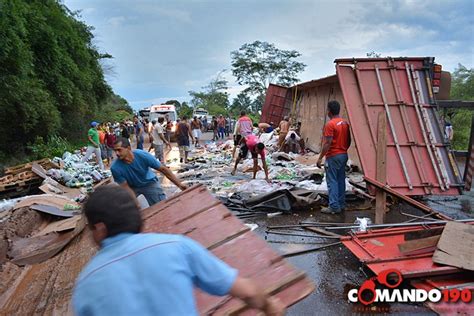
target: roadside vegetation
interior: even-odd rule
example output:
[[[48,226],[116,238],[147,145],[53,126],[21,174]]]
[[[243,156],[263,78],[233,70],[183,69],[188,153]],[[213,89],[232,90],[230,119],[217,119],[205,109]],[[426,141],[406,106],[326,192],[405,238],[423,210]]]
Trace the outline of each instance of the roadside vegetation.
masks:
[[[78,13],[72,12],[64,5],[55,0],[33,1],[20,0],[16,1],[0,0],[0,87],[0,164],[9,165],[43,157],[50,157],[66,148],[86,143],[86,131],[91,120],[108,121],[129,116],[133,112],[126,100],[114,94],[104,78],[103,61],[112,58],[109,54],[100,52],[94,44],[93,28],[80,21]]]
[[[452,109],[445,112],[448,119],[452,123],[454,132],[453,143],[453,148],[456,150],[467,150],[469,141],[472,118],[474,114],[474,109],[462,109],[452,110]],[[452,82],[450,98],[454,100],[473,101],[474,99],[474,69],[469,69],[460,64],[458,66],[452,74]]]

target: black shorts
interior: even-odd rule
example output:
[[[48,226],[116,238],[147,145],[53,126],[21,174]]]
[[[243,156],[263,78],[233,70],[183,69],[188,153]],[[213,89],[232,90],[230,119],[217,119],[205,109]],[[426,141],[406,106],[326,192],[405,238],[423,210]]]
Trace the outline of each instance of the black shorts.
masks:
[[[249,151],[248,147],[246,145],[242,145],[240,148],[239,157],[243,159],[247,158]],[[252,159],[253,158],[257,158],[258,156],[259,155],[255,152],[251,152]]]
[[[234,138],[234,146],[236,146],[240,145],[240,144],[242,137],[241,135],[235,135]]]

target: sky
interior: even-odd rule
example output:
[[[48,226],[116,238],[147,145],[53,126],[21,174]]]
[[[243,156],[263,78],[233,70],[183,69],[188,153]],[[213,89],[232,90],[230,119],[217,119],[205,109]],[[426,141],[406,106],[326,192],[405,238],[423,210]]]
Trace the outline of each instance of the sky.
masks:
[[[189,90],[198,91],[225,69],[224,76],[229,82],[229,93],[232,98],[245,88],[236,83],[231,71],[231,52],[237,50],[244,44],[258,40],[273,43],[279,49],[296,50],[303,55],[298,60],[308,65],[298,78],[303,82],[335,74],[334,59],[348,57],[366,57],[366,53],[373,51],[384,56],[434,56],[436,62],[442,64],[443,70],[452,71],[460,64],[474,69],[474,0],[323,0],[319,1],[295,0],[217,0],[211,1],[185,0],[62,0],[71,11],[80,11],[80,20],[93,27],[94,43],[101,53],[110,53],[114,58],[107,64],[106,78],[116,93],[127,99],[136,110],[169,100],[190,101]]]

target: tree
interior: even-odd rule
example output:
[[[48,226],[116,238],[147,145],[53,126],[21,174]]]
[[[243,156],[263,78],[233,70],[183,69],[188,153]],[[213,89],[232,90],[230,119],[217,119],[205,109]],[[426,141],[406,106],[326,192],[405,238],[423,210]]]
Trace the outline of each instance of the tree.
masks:
[[[39,137],[45,139],[58,135],[65,137],[69,141],[76,142],[80,140],[87,142],[86,133],[90,121],[108,113],[112,109],[116,110],[110,102],[121,103],[121,109],[128,111],[127,104],[115,98],[111,89],[105,80],[101,62],[105,58],[111,58],[109,54],[101,54],[93,44],[93,28],[80,21],[78,13],[71,12],[66,6],[55,0],[32,1],[22,0],[11,1],[7,0],[0,0],[0,86],[0,150],[0,158],[27,154],[27,144],[36,142]]]
[[[224,71],[222,71],[206,86],[202,87],[203,91],[195,92],[197,91],[189,91],[189,93],[192,98],[190,102],[192,107],[195,109],[198,108],[203,108],[207,110],[210,115],[214,115],[225,114],[229,106],[228,93],[225,91],[228,89],[227,82],[222,75]]]
[[[246,92],[252,95],[262,98],[265,94],[267,88],[270,83],[274,83],[285,86],[290,86],[298,82],[297,75],[304,70],[306,66],[304,63],[294,60],[302,55],[295,50],[281,50],[277,48],[272,44],[266,42],[256,41],[250,44],[245,44],[236,51],[231,52],[232,63],[231,61],[233,75],[237,78],[237,82],[241,85],[247,86]]]
[[[182,102],[180,109],[178,113],[179,117],[181,118],[184,116],[191,118],[193,112],[193,108],[189,106],[187,102]]]
[[[453,144],[454,149],[459,150],[466,150],[468,146],[473,111],[468,109],[459,109],[457,110],[449,110],[446,114],[450,119],[453,126],[454,133]],[[469,101],[474,101],[474,69],[469,69],[459,63],[458,66],[452,74],[452,78],[451,91],[450,95],[451,99]]]
[[[251,109],[252,101],[248,94],[243,91],[242,91],[234,98],[232,104],[230,105],[229,112],[234,116],[238,116],[241,111],[245,111],[247,112]]]

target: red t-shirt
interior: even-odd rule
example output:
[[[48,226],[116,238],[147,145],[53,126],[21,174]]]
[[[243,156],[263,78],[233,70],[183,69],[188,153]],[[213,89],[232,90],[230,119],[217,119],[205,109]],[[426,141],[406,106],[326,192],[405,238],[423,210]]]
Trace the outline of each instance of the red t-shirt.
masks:
[[[257,152],[256,145],[258,144],[259,140],[257,136],[253,135],[249,135],[245,137],[246,143],[247,148],[248,148],[252,155],[252,157],[257,157]],[[265,159],[265,149],[260,152],[260,155],[263,160]]]
[[[324,137],[332,137],[332,141],[329,149],[326,155],[326,159],[327,158],[340,154],[348,153],[346,152],[349,147],[349,137],[350,129],[349,123],[345,120],[339,117],[331,119],[325,126],[324,129]]]

